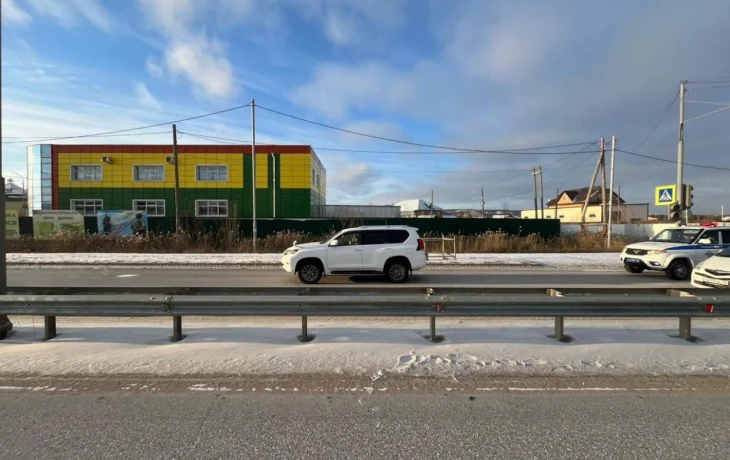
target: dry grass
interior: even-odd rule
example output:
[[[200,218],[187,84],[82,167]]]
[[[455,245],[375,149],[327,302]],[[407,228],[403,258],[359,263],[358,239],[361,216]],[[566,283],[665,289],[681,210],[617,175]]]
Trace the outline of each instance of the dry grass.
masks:
[[[113,253],[249,253],[254,251],[251,237],[243,237],[234,231],[226,229],[216,235],[209,233],[175,233],[115,239],[93,234],[82,235],[60,233],[47,240],[36,240],[29,238],[8,241],[8,252],[21,253],[37,252],[66,253],[102,252]],[[521,237],[499,232],[490,232],[472,236],[457,236],[457,253],[540,253],[620,251],[627,241],[614,237],[612,248],[607,250],[605,246],[605,236],[597,234],[577,235],[569,235],[546,239],[535,235]],[[326,240],[330,235],[316,235],[294,232],[282,232],[261,238],[257,242],[257,252],[282,252],[295,241],[300,243]],[[429,243],[429,251],[440,250],[441,243]],[[447,243],[447,252],[451,249],[453,243]]]

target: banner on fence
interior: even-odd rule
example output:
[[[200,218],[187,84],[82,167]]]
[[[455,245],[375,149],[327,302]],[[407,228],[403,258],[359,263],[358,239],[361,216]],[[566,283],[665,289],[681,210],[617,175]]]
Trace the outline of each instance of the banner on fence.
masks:
[[[34,238],[39,239],[45,239],[49,238],[54,234],[60,231],[83,234],[85,231],[83,216],[78,211],[62,210],[37,210],[33,212],[33,230]]]
[[[19,213],[15,210],[7,210],[6,213],[6,239],[15,239],[19,238],[20,234],[19,219]]]
[[[122,237],[138,235],[146,235],[148,230],[148,217],[146,212],[141,211],[107,210],[103,210],[97,213],[97,217],[98,233],[112,237]]]

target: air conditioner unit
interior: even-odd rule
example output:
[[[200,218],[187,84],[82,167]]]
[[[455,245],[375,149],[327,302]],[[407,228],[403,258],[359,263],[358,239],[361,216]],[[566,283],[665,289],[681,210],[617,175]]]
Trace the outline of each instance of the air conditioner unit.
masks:
[[[112,157],[108,156],[105,156],[101,158],[104,163],[111,164],[113,161]]]
[[[171,164],[175,164],[175,160],[174,156],[166,156],[165,159],[166,163]]]

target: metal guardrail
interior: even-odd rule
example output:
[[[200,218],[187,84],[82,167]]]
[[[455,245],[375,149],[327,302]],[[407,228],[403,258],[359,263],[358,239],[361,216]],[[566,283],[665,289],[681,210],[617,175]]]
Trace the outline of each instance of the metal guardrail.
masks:
[[[679,337],[693,341],[699,340],[691,334],[691,318],[730,317],[730,294],[708,290],[693,296],[692,292],[669,289],[663,290],[629,290],[597,293],[593,290],[520,290],[512,288],[490,292],[490,288],[454,289],[454,294],[442,292],[435,288],[429,288],[417,294],[410,290],[397,289],[389,294],[328,293],[324,290],[305,290],[293,295],[284,289],[260,288],[258,293],[252,292],[245,295],[112,294],[62,295],[0,295],[0,314],[17,315],[40,315],[45,317],[45,341],[57,337],[56,320],[58,316],[127,317],[154,317],[167,316],[173,318],[173,341],[183,340],[182,316],[302,316],[302,333],[298,338],[305,342],[314,339],[307,331],[307,318],[311,316],[346,317],[430,317],[430,341],[439,342],[444,338],[436,334],[436,317],[555,317],[555,330],[553,337],[566,343],[573,339],[564,334],[564,317],[620,317],[679,318]]]

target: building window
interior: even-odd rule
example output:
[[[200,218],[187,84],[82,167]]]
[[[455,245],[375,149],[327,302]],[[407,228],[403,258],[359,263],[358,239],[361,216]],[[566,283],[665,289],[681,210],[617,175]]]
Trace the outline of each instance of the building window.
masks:
[[[80,212],[84,216],[94,216],[103,209],[103,200],[98,199],[92,199],[90,200],[71,200],[71,210]]]
[[[318,174],[316,178],[317,179],[316,181],[316,185],[319,190],[320,186],[320,180],[321,174]]]
[[[562,219],[566,217],[563,215],[559,215],[559,219]]]
[[[226,182],[228,179],[228,167],[225,165],[215,165],[211,166],[208,165],[196,166],[196,181],[222,182]]]
[[[590,219],[591,218],[595,218],[596,216],[596,214],[589,214]]]
[[[312,169],[312,185],[314,185],[316,181],[316,173],[314,169]]]
[[[134,165],[133,168],[133,181],[142,181],[159,182],[165,180],[165,167],[162,165]]]
[[[102,181],[102,165],[71,165],[71,181]]]
[[[146,212],[148,216],[153,217],[165,217],[165,200],[133,200],[133,211],[142,211]]]
[[[228,217],[228,200],[196,200],[196,217]]]

